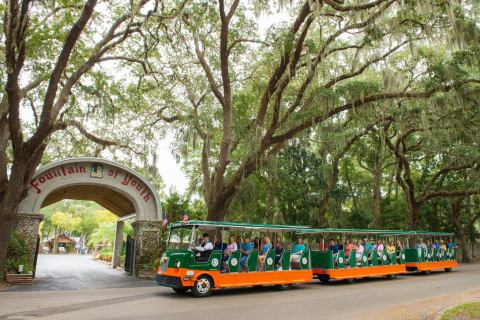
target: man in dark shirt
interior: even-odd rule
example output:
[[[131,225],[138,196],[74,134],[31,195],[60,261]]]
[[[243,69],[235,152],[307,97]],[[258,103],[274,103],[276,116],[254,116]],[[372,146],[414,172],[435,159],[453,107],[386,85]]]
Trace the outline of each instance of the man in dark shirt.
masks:
[[[337,239],[337,246],[338,250],[343,250],[343,245],[341,239]]]
[[[227,244],[222,241],[222,237],[220,233],[218,236],[217,234],[216,240],[214,244],[214,250],[221,250],[223,256],[223,253],[227,246]]]
[[[328,249],[332,251],[334,255],[338,253],[339,250],[338,247],[335,242],[334,239],[331,239],[330,241],[330,245]]]

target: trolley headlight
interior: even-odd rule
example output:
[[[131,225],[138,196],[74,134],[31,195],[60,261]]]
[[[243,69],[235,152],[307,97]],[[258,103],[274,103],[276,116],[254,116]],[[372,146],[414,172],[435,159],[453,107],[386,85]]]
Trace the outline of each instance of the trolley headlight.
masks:
[[[180,268],[181,264],[180,260],[176,260],[175,265],[176,268]]]
[[[184,278],[184,280],[190,280],[190,278],[194,276],[194,271],[192,270],[188,270],[185,275]]]

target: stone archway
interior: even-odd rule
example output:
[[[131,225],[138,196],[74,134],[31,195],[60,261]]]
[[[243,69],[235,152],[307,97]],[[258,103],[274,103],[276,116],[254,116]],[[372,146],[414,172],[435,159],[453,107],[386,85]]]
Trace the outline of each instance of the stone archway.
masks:
[[[137,275],[142,264],[151,262],[159,256],[161,245],[161,227],[162,215],[161,206],[158,194],[150,182],[137,172],[123,165],[109,160],[98,158],[72,158],[57,161],[40,168],[35,174],[25,197],[17,209],[17,219],[16,230],[24,235],[32,251],[32,263],[35,256],[35,249],[38,232],[38,227],[42,217],[40,213],[41,208],[65,199],[85,200],[94,201],[115,214],[121,218],[134,217],[134,228],[135,248],[133,268],[133,273]],[[121,248],[124,222],[120,219],[117,223],[116,238],[114,244],[113,268],[118,265]]]

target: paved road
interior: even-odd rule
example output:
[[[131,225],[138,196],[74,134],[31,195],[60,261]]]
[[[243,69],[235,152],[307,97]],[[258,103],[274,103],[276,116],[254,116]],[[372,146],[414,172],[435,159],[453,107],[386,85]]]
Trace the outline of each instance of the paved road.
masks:
[[[429,275],[418,275],[402,276],[395,280],[369,279],[350,284],[338,283],[323,285],[318,282],[296,286],[293,290],[280,292],[272,288],[249,288],[222,290],[205,299],[196,299],[187,294],[178,296],[171,289],[153,286],[149,280],[127,278],[117,271],[111,270],[95,261],[78,259],[82,264],[82,285],[74,286],[73,280],[65,281],[69,286],[68,291],[58,291],[62,285],[59,277],[50,272],[37,274],[40,278],[50,274],[52,284],[47,286],[40,282],[31,287],[24,287],[20,293],[18,289],[0,292],[0,320],[13,319],[83,319],[240,319],[373,319],[430,319],[429,315],[448,306],[465,301],[480,300],[480,264],[465,265],[450,273],[436,272]],[[48,290],[39,293],[39,286]],[[95,279],[100,282],[86,283]],[[72,261],[72,272],[76,264]],[[105,282],[103,278],[111,279]]]
[[[75,290],[125,287],[154,286],[151,280],[130,277],[123,272],[112,269],[109,265],[93,260],[90,255],[38,255],[36,276],[33,286],[23,286],[11,289],[9,291],[26,291]]]

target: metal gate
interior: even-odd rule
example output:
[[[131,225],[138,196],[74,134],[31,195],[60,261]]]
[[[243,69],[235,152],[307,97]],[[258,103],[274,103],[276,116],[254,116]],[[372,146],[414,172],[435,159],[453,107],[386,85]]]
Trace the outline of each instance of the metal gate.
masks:
[[[130,275],[132,275],[133,271],[134,253],[134,240],[131,236],[127,236],[126,245],[125,262],[124,266],[124,270]]]
[[[40,236],[37,236],[37,240],[35,254],[33,264],[32,272],[33,278],[35,278],[36,268],[39,251],[40,243]]]

